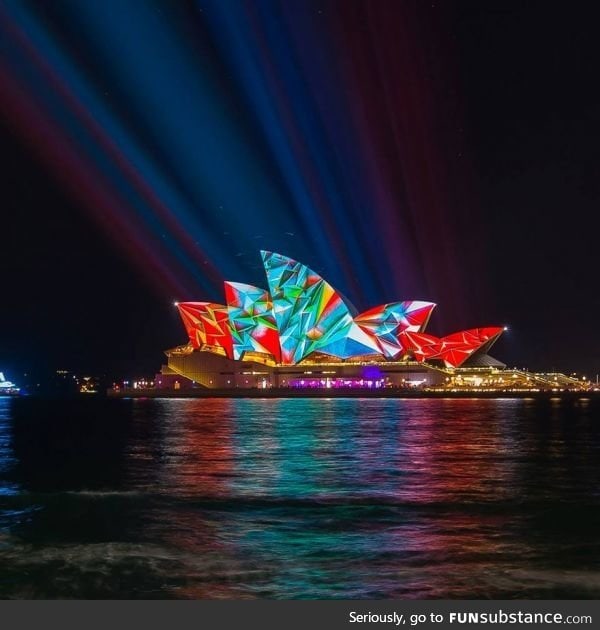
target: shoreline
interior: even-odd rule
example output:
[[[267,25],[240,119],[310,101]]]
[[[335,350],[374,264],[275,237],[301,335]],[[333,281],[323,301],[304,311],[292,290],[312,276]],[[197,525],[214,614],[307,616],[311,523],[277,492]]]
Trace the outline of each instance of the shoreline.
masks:
[[[380,398],[403,399],[451,398],[462,399],[506,399],[510,398],[549,399],[555,398],[566,399],[574,399],[587,398],[600,399],[600,391],[585,391],[575,390],[553,391],[549,390],[533,391],[519,390],[507,391],[416,391],[393,389],[346,389],[342,390],[298,388],[281,388],[259,389],[250,388],[230,389],[218,389],[191,389],[187,390],[151,389],[108,390],[106,395],[110,398],[225,398],[263,398],[275,399],[308,398],[330,399],[335,398]]]

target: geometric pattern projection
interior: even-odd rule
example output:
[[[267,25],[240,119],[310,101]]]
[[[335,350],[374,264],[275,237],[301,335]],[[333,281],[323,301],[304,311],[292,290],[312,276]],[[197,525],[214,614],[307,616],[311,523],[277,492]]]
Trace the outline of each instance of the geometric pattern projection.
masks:
[[[224,349],[227,357],[232,358],[232,340],[229,319],[228,306],[207,302],[179,302],[177,306],[190,340],[193,347],[198,349],[204,346],[219,347]]]
[[[424,361],[438,356],[441,339],[435,336],[419,332],[404,331],[399,336],[399,344],[404,348],[406,352],[412,356],[418,361]]]
[[[436,337],[422,333],[414,333],[406,331],[401,333],[399,341],[416,359],[421,361],[433,359],[443,361],[447,367],[458,367],[476,352],[483,352],[488,350],[498,338],[504,329],[500,327],[487,327],[471,329],[451,334],[442,338]]]
[[[399,341],[399,334],[405,331],[420,332],[426,327],[432,311],[436,305],[430,302],[418,301],[405,301],[385,304],[371,309],[355,316],[354,320],[359,326],[363,330],[373,337],[379,345],[381,351],[386,357],[393,358],[405,353],[405,349]]]
[[[344,358],[353,355],[379,352],[377,342],[362,331],[355,323],[348,307],[338,293],[320,276],[306,266],[288,257],[272,252],[262,251],[261,253],[272,298],[274,316],[279,332],[282,364],[296,364],[313,351],[320,351]]]
[[[278,330],[273,313],[272,303],[269,292],[251,285],[231,282],[225,282],[224,284],[230,324],[234,359],[241,359],[246,351],[271,354],[278,363],[281,361],[281,354]]]
[[[204,302],[183,302],[177,304],[192,346],[196,349],[224,351],[227,357],[239,360],[248,352],[268,354],[279,364],[297,364],[315,351],[343,359],[371,355],[393,359],[410,356],[419,361],[439,360],[449,367],[458,367],[476,353],[487,351],[504,330],[499,327],[477,328],[459,332],[440,338],[423,333],[435,304],[422,301],[403,301],[380,305],[353,317],[349,307],[339,293],[319,275],[306,266],[288,257],[273,252],[261,251],[269,291],[243,283],[225,282],[226,305]]]

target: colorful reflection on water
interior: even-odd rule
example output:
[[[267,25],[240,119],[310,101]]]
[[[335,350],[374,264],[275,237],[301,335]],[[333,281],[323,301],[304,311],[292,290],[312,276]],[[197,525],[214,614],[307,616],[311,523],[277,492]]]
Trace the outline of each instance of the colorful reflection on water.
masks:
[[[0,597],[229,598],[599,597],[600,593],[600,467],[600,411],[598,401],[434,399],[304,399],[120,400],[43,401],[0,399]]]

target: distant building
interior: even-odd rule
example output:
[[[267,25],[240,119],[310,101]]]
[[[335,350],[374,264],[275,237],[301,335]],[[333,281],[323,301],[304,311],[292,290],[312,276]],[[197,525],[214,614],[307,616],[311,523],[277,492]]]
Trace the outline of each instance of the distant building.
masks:
[[[6,380],[3,372],[0,372],[0,396],[5,395],[10,395],[19,394],[20,388],[16,385],[10,381]]]

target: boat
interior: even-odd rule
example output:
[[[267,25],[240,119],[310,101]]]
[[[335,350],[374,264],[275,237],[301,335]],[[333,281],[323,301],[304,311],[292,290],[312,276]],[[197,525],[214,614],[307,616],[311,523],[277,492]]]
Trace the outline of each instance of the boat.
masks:
[[[12,396],[20,394],[20,388],[10,381],[6,380],[3,373],[4,372],[0,372],[0,396]]]

